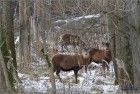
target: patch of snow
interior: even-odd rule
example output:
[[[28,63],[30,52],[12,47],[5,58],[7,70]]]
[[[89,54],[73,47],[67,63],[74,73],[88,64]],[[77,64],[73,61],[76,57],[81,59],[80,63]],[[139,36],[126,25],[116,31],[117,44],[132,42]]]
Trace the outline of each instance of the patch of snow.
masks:
[[[85,17],[83,16],[81,17],[77,17],[72,19],[72,20],[77,21],[82,19],[83,18]]]
[[[27,75],[25,74],[18,73],[19,77],[22,78],[22,80],[21,78],[22,82],[20,85],[19,83],[20,87],[25,87],[23,89],[27,92],[44,92],[42,93],[47,92],[47,88],[50,87],[50,83],[48,83],[47,84],[46,79],[48,79],[48,77],[40,77],[41,80],[36,81],[29,79],[29,75],[28,76],[28,78],[24,79],[23,78],[24,76],[24,78],[27,77]]]
[[[40,79],[45,80],[49,80],[49,77],[40,77]]]
[[[77,21],[81,21],[79,20],[86,19],[97,18],[101,17],[101,14],[92,14],[94,15],[89,15],[77,17],[70,19],[62,20],[58,20],[53,23],[57,25],[55,26],[60,26],[70,22]]]
[[[88,66],[95,66],[100,67],[101,65],[102,64],[98,64],[94,62],[93,62]]]
[[[58,21],[54,21],[57,23],[64,22],[66,20],[56,20]]]
[[[68,71],[67,76],[71,76],[75,73],[73,72],[69,72]]]
[[[58,30],[62,29],[58,26],[53,27],[57,30]]]
[[[16,45],[19,41],[19,37],[18,35],[15,41],[15,43]]]
[[[59,52],[59,54],[68,55],[74,55],[79,53],[75,53],[70,52],[72,53],[66,52]],[[79,55],[80,55],[81,54],[79,54]]]
[[[22,77],[27,78],[28,78],[28,75],[26,74],[18,73],[19,78],[24,78]]]
[[[98,18],[102,15],[99,14],[95,14],[97,15],[88,15],[83,17],[88,18],[94,18],[92,17],[97,18]]]
[[[110,91],[110,94],[113,94],[117,93],[117,91],[119,88],[118,84],[117,86],[111,85],[103,85],[102,88],[103,86],[104,94],[108,94]],[[113,93],[111,93],[111,92],[112,92]]]
[[[35,90],[37,92],[46,92],[47,90],[47,84],[45,84],[46,80],[33,81],[28,79],[27,81],[26,79],[24,83],[26,83],[22,85],[26,87],[24,87],[25,89],[26,90],[30,90],[28,91],[33,90]]]

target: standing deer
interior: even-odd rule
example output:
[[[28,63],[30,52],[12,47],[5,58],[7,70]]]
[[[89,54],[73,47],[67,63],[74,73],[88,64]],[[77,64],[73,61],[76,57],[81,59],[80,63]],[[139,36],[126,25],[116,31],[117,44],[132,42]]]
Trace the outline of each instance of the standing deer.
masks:
[[[105,72],[106,66],[108,71],[109,69],[109,65],[108,64],[112,59],[111,50],[109,49],[109,45],[107,42],[106,47],[106,49],[102,49],[102,50],[94,48],[93,48],[89,51],[90,57],[90,62],[94,61],[96,63],[102,63],[103,70],[104,70]]]
[[[81,40],[79,36],[70,34],[64,34],[60,36],[61,47],[63,51],[65,47],[66,50],[68,50],[67,46],[70,45],[74,46],[75,49],[76,46],[83,47],[81,48],[85,47],[85,43]]]
[[[56,72],[56,74],[59,78],[60,81],[62,81],[59,75],[59,74],[61,70],[64,71],[69,71],[73,70],[75,75],[75,80],[77,84],[78,80],[77,82],[77,76],[78,72],[83,66],[87,66],[90,62],[89,61],[89,51],[88,53],[86,52],[82,53],[81,55],[77,54],[72,55],[60,54],[56,54],[52,59],[52,63],[54,67],[53,68],[54,72]]]

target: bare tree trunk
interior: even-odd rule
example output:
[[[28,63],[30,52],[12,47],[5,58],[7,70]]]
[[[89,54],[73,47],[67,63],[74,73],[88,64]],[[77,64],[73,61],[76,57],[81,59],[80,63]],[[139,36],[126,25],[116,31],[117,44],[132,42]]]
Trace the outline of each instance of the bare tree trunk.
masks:
[[[12,91],[12,87],[11,83],[9,79],[9,75],[7,71],[6,65],[3,59],[3,57],[0,49],[0,57],[1,63],[0,61],[1,65],[0,63],[1,67],[2,70],[1,71],[3,75],[1,75],[1,82],[4,82],[0,84],[1,87],[2,85],[2,89],[3,89],[7,91]],[[3,78],[3,79],[2,80],[2,78]],[[3,83],[4,83],[4,84],[3,85]]]
[[[20,0],[19,3],[19,12],[20,10],[19,14],[20,26],[20,52],[19,50],[20,56],[20,62],[22,62],[26,65],[30,64],[31,62],[31,57],[30,48],[31,50],[30,43],[30,19],[31,13],[29,5],[29,1],[27,0]]]
[[[140,57],[139,59],[140,53],[140,37],[138,33],[136,32],[131,32],[130,37],[131,42],[130,42],[132,46],[131,45],[133,58],[134,66],[133,64],[134,72],[134,81],[135,89],[136,87],[139,91],[140,87],[140,69],[139,71],[140,66],[139,61],[140,63]]]
[[[56,87],[54,74],[53,69],[53,67],[51,63],[51,58],[52,60],[51,56],[48,56],[52,54],[48,54],[51,52],[49,50],[47,54],[46,42],[45,39],[46,41],[45,35],[46,34],[42,35],[43,41],[44,39],[43,46],[43,53],[45,57],[47,63],[47,67],[49,70],[49,74],[51,75],[49,75],[51,83],[52,88],[51,93],[52,94],[56,94]],[[45,33],[45,32],[44,31],[44,33]]]
[[[52,94],[56,94],[56,90],[55,79],[53,69],[53,65],[51,63],[51,56],[50,58],[48,51],[49,53],[48,48],[46,44],[46,35],[45,31],[48,32],[51,28],[50,29],[51,25],[51,11],[50,13],[51,10],[50,3],[46,3],[48,4],[43,6],[47,8],[46,13],[47,11],[47,14],[43,12],[41,12],[45,14],[44,15],[43,17],[48,20],[46,22],[43,18],[42,21],[43,22],[45,23],[41,24],[41,25],[43,29],[43,33],[42,31],[43,36],[42,34],[43,44],[44,52],[47,63],[49,69],[50,79],[52,88],[51,92]],[[52,0],[48,1],[51,2],[51,1]]]
[[[0,63],[0,91],[2,94],[5,90],[6,91],[7,88],[6,87],[5,79],[4,78],[4,74],[1,63],[2,61]],[[0,56],[0,58],[1,58],[1,57]]]
[[[135,89],[136,87],[139,91],[140,89],[140,74],[139,67],[140,69],[140,65],[139,61],[140,63],[140,57],[139,59],[140,53],[140,4],[139,0],[134,1],[136,2],[131,3],[131,4],[129,8],[132,9],[135,7],[136,7],[134,11],[136,13],[131,13],[131,16],[128,17],[128,21],[131,26],[129,27],[131,27],[130,30],[131,30],[130,35],[130,41],[132,52],[133,59],[134,65],[133,63],[134,73],[134,83]],[[128,0],[128,4],[130,1],[131,0]]]
[[[2,56],[1,49],[0,48],[0,93],[1,91],[1,93],[5,93],[3,92],[6,91],[7,87],[6,89],[6,86],[4,75],[4,72],[2,68],[2,63],[1,62],[5,62],[1,60],[3,57]],[[3,24],[2,26],[3,23],[2,22],[2,7],[0,10],[0,33],[2,33]],[[3,6],[3,4],[1,0],[0,2],[0,6]],[[1,40],[0,38],[0,47],[1,48],[1,45],[2,45],[1,42],[2,44]],[[1,37],[1,36],[0,35],[0,37]]]
[[[45,32],[44,27],[42,25],[43,23],[46,27],[46,24],[43,22],[47,20],[44,19],[47,19],[43,16],[46,12],[45,7],[44,3],[45,5],[45,1],[41,0],[40,1],[36,0],[35,2],[34,0],[34,15],[32,16],[33,20],[33,28],[34,26],[33,31],[33,37],[34,35],[33,40],[34,48],[36,52],[36,54],[40,57],[42,57],[40,52],[43,47],[43,41],[42,43],[43,40],[41,38],[41,33],[44,32]]]
[[[118,84],[118,73],[117,68],[118,70],[117,66],[116,62],[117,63],[115,59],[116,57],[116,31],[115,26],[112,21],[112,19],[114,19],[112,15],[108,13],[107,18],[108,16],[108,26],[109,32],[110,32],[112,37],[111,40],[111,48],[112,46],[111,50],[112,49],[111,53],[112,51],[112,56],[114,65],[115,77],[115,84]],[[107,4],[108,7],[107,12],[113,11],[115,8],[115,7],[111,5],[115,5],[115,0],[114,1],[108,0],[108,4],[107,2],[108,6]]]
[[[133,14],[134,16],[135,21],[136,29],[139,35],[140,33],[140,1],[138,0],[136,0],[135,4],[134,5],[136,4],[137,5],[135,11],[136,15]],[[131,6],[134,7],[136,6]],[[135,19],[135,17],[136,17],[136,18]]]
[[[50,62],[51,58],[49,58],[47,45],[46,44],[46,32],[48,32],[49,31],[51,26],[49,25],[51,25],[50,20],[51,22],[50,18],[51,19],[50,13],[51,9],[50,11],[50,6],[46,1],[42,0],[38,1],[36,0],[34,3],[34,13],[32,21],[33,20],[32,26],[34,27],[33,30],[34,28],[33,36],[34,36],[33,40],[34,48],[36,52],[37,55],[41,54],[39,53],[41,50],[40,48],[44,47],[43,48],[44,52],[43,53],[45,57],[47,64],[48,70],[49,68],[50,79],[52,87],[52,92],[50,93],[55,94],[56,94],[55,78],[53,72],[53,67]],[[41,36],[42,40],[43,43],[40,42],[40,38]],[[49,2],[51,2],[50,0]]]
[[[15,6],[14,8],[15,1],[3,1],[3,10],[2,17],[1,15],[2,20],[0,20],[2,24],[1,26],[2,30],[0,32],[0,49],[1,47],[0,52],[0,58],[1,64],[0,64],[2,68],[2,70],[4,77],[3,81],[4,81],[6,88],[9,91],[15,91],[15,84],[17,75],[16,68],[17,70],[16,56],[15,52],[14,37],[14,12]]]

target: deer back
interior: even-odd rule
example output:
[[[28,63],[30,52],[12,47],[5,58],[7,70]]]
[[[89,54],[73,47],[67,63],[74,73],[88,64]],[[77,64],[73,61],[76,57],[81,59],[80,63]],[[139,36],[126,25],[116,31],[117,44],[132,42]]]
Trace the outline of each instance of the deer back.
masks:
[[[60,36],[60,40],[62,44],[67,46],[68,45],[78,46],[76,45],[80,46],[84,46],[85,44],[80,38],[79,36],[70,34],[64,34]]]

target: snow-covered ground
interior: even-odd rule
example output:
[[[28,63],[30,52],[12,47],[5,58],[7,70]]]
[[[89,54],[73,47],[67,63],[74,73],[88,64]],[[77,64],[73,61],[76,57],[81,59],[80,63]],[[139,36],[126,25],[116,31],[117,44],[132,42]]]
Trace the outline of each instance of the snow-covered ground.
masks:
[[[81,70],[80,69],[78,78],[79,82],[78,84],[74,83],[75,79],[73,71],[67,72],[63,72],[63,70],[60,74],[61,79],[62,77],[63,83],[59,82],[58,78],[56,76],[56,82],[57,94],[117,94],[117,93],[119,86],[117,85],[118,86],[113,85],[114,81],[114,74],[112,62],[110,65],[110,70],[104,74],[106,75],[104,77],[102,74],[102,69],[100,65],[93,63],[91,63],[90,68],[88,71],[88,73],[85,73],[84,70]],[[37,79],[31,79],[29,74],[19,73],[18,74],[22,82],[19,86],[24,92],[27,92],[24,94],[31,92],[34,94],[43,94],[45,93],[50,94],[51,90],[51,84],[48,75],[44,75],[45,72],[44,70],[44,73],[38,73]],[[38,70],[39,72],[40,68],[37,68],[42,65],[43,67],[44,65],[45,64],[41,62],[37,62],[39,63],[36,68],[34,67],[37,72]],[[34,66],[37,64],[33,64]]]

